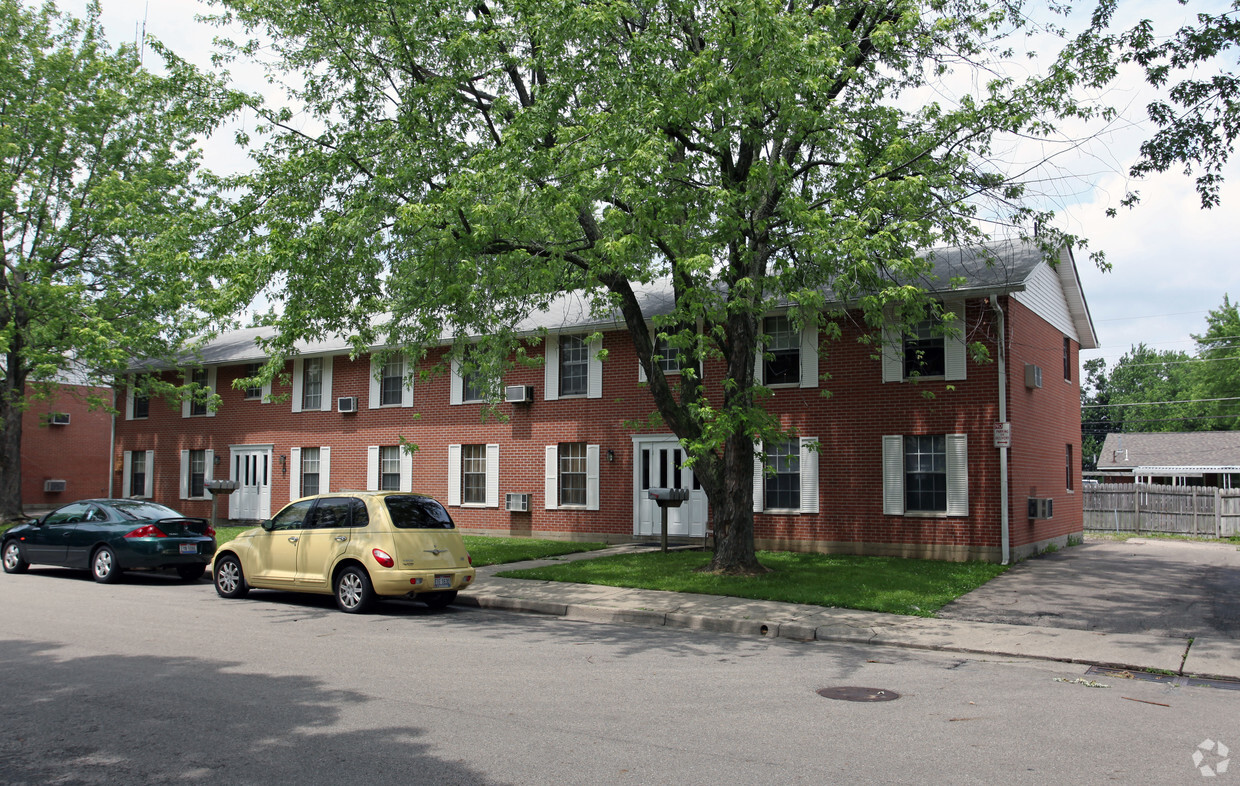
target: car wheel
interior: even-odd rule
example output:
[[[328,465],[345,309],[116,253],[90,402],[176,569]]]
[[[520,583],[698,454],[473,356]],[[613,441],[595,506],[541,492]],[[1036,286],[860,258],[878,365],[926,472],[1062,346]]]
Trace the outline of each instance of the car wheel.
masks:
[[[106,584],[116,583],[122,574],[114,552],[109,546],[101,546],[94,554],[91,560],[91,570],[92,576],[96,582]]]
[[[347,613],[364,613],[370,610],[375,602],[375,595],[372,584],[366,571],[358,566],[350,566],[341,571],[336,580],[335,595],[339,609]]]
[[[4,544],[3,551],[3,568],[6,573],[24,573],[30,565],[23,557],[19,546],[16,540],[11,540]]]
[[[455,601],[457,595],[457,591],[440,591],[442,592],[424,593],[418,598],[431,608],[436,609],[446,607]]]
[[[241,564],[235,556],[227,555],[217,560],[214,571],[214,583],[218,594],[222,597],[232,599],[242,598],[248,593],[249,588],[245,581]]]
[[[199,580],[206,573],[206,564],[199,565],[189,565],[179,566],[175,569],[182,580],[187,582]]]

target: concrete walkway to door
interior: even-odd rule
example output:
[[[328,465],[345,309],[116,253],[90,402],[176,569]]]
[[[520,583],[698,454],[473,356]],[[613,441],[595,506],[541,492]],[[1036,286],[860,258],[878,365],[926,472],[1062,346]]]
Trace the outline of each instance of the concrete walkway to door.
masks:
[[[939,612],[939,618],[1083,630],[1112,634],[1142,634],[1177,638],[1240,639],[1240,547],[1230,544],[1134,538],[1124,541],[1088,539],[1085,544],[1026,560],[982,587],[954,601]]]

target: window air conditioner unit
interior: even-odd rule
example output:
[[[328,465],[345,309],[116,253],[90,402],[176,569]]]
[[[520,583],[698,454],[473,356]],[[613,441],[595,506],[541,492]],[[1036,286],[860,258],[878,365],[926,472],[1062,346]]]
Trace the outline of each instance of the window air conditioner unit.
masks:
[[[1025,383],[1027,388],[1032,389],[1040,388],[1043,386],[1042,379],[1042,371],[1041,367],[1034,364],[1026,364],[1025,365]]]
[[[508,403],[529,403],[533,401],[533,386],[527,385],[519,385],[515,386],[505,386],[505,401]]]
[[[337,401],[337,408],[340,413],[353,413],[357,412],[357,403],[358,399],[354,396],[348,397],[339,397]]]
[[[62,479],[47,479],[44,484],[44,492],[57,493],[65,491],[67,487],[67,481]]]
[[[1028,519],[1051,519],[1053,516],[1053,499],[1049,498],[1028,498]]]
[[[51,425],[57,425],[62,426],[70,424],[70,413],[55,412],[50,415],[49,421]]]
[[[526,493],[505,493],[505,510],[512,512],[529,512],[530,500],[530,494]]]

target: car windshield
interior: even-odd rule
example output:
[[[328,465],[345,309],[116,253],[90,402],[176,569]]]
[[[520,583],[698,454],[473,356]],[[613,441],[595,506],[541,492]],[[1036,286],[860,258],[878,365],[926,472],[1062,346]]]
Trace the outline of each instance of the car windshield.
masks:
[[[453,529],[454,525],[447,511],[440,503],[428,497],[395,495],[385,497],[385,504],[395,527],[409,529]]]
[[[109,503],[108,507],[117,512],[122,516],[131,520],[139,520],[173,518],[182,517],[177,511],[157,503],[140,501],[114,501]]]

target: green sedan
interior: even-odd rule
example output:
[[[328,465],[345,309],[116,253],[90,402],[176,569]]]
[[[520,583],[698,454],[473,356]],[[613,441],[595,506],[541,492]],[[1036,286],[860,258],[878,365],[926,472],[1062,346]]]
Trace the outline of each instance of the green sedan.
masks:
[[[135,569],[174,569],[185,582],[203,577],[215,551],[214,530],[205,519],[186,517],[166,506],[148,501],[124,499],[91,499],[65,505],[36,520],[13,527],[4,533],[0,553],[5,573],[23,573],[32,564],[52,565],[89,570],[95,582],[112,583],[119,579],[123,571]]]

